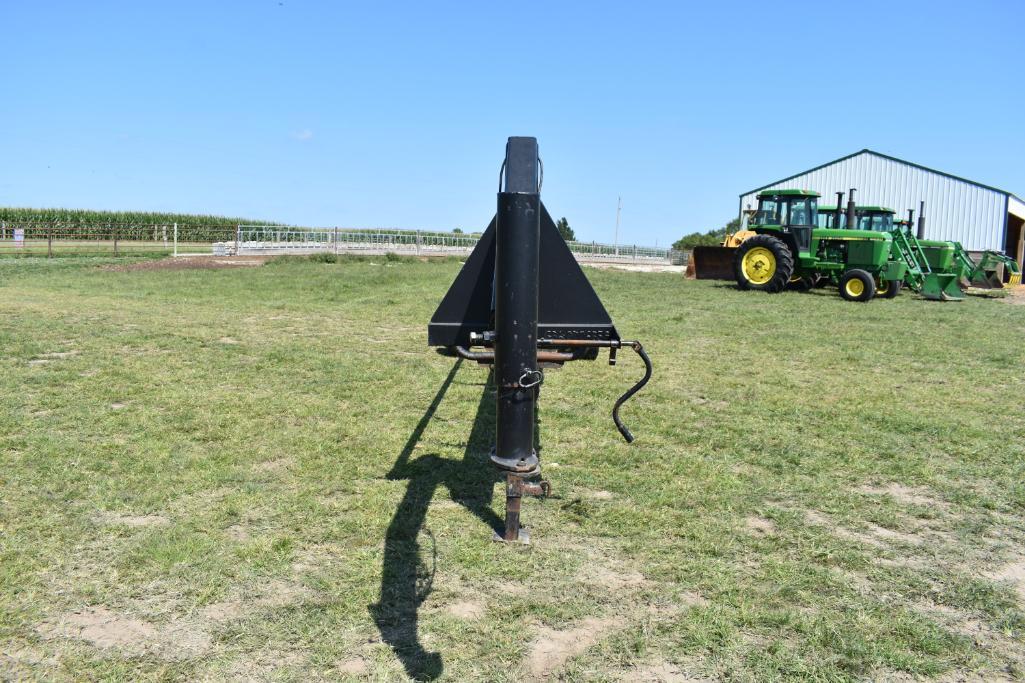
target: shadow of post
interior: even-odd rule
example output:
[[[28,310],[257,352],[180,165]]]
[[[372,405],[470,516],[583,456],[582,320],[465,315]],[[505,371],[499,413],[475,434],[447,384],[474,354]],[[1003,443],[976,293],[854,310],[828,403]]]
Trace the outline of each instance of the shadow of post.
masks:
[[[396,510],[386,533],[379,602],[369,608],[383,640],[390,646],[410,677],[417,680],[434,680],[443,672],[441,653],[425,651],[418,638],[418,608],[430,593],[435,571],[436,551],[433,537],[424,524],[429,506],[439,484],[447,487],[453,500],[465,507],[495,531],[502,529],[503,521],[491,508],[494,486],[499,477],[490,465],[487,455],[494,431],[495,409],[493,378],[490,372],[481,395],[475,420],[461,461],[448,460],[432,453],[423,455],[410,463],[410,458],[460,367],[461,359],[456,362],[404,447],[387,477],[392,480],[408,479],[406,491]],[[421,549],[421,539],[431,547]]]

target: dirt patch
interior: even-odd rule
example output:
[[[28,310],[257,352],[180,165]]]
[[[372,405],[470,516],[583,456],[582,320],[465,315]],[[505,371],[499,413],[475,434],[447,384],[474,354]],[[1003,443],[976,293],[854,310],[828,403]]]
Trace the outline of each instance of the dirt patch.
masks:
[[[934,506],[943,505],[940,501],[930,495],[926,489],[908,487],[898,483],[891,483],[878,486],[864,486],[859,489],[862,493],[881,496],[886,495],[892,498],[898,503],[906,505],[913,505]]]
[[[821,512],[810,510],[805,512],[805,520],[811,525],[827,527],[834,536],[849,541],[881,549],[888,548],[891,543],[903,543],[911,545],[920,545],[924,539],[918,535],[896,531],[873,524],[869,524],[867,533],[849,529],[841,526]]]
[[[458,601],[445,605],[444,612],[459,619],[470,620],[475,620],[481,617],[485,611],[484,606],[479,603],[471,601]]]
[[[599,269],[611,269],[635,272],[665,272],[682,274],[686,271],[686,266],[677,266],[662,264],[643,264],[621,263],[585,262],[580,262],[581,266]]]
[[[577,577],[581,583],[601,586],[616,591],[646,586],[650,582],[639,572],[626,569],[620,569],[599,565],[589,565]]]
[[[531,647],[526,660],[527,680],[540,680],[561,669],[568,660],[582,653],[599,641],[606,631],[619,625],[618,620],[603,618],[586,618],[573,628],[560,631],[544,627],[540,630]]]
[[[1018,286],[1006,288],[1007,296],[1000,298],[1005,302],[1014,305],[1025,305],[1025,285]]]
[[[272,579],[259,589],[260,597],[254,602],[258,607],[285,607],[296,604],[309,597],[312,593],[302,585],[279,579]]]
[[[869,533],[874,537],[886,541],[896,543],[903,543],[911,545],[919,545],[923,542],[922,538],[916,535],[897,531],[873,524],[869,524]]]
[[[126,407],[126,404],[121,402],[117,402],[110,404],[110,408],[113,410],[120,410]]]
[[[214,269],[261,266],[271,257],[257,256],[233,257],[189,256],[187,257],[172,257],[156,260],[145,260],[134,263],[101,266],[102,270],[117,272],[123,272],[165,270]]]
[[[1025,558],[1020,558],[1015,561],[1005,565],[997,570],[985,574],[990,578],[999,581],[1009,582],[1013,585],[1022,605],[1025,606]]]
[[[360,676],[366,674],[368,669],[367,661],[361,657],[354,657],[337,663],[335,669],[341,674],[348,676]]]
[[[767,536],[775,534],[776,530],[776,525],[772,520],[758,516],[750,516],[745,519],[744,523],[746,530],[756,536]]]
[[[708,679],[687,674],[674,665],[663,662],[640,666],[625,673],[620,679],[625,683],[691,683],[709,681]]]
[[[77,350],[69,350],[71,351],[59,352],[52,352],[48,353],[40,354],[39,359],[64,359],[75,356],[79,353]]]
[[[133,527],[164,526],[170,524],[170,520],[166,517],[159,515],[133,515],[109,512],[105,512],[97,516],[97,521],[106,525],[116,525]]]
[[[246,527],[240,524],[234,524],[225,529],[225,534],[232,540],[238,542],[245,542],[251,539],[251,533],[248,531]]]
[[[230,337],[222,337],[218,339],[219,343],[226,345],[236,345],[240,343],[239,341],[234,339]]]
[[[223,602],[213,603],[201,609],[199,613],[201,619],[216,623],[223,623],[235,620],[241,617],[245,611],[241,601],[225,601]]]
[[[153,648],[157,643],[159,630],[149,623],[112,612],[104,607],[91,607],[65,615],[53,621],[46,622],[37,629],[46,638],[61,637],[83,640],[98,648],[105,649],[116,647],[134,653],[143,653]]]
[[[289,465],[291,461],[285,458],[280,458],[274,460],[266,461],[253,465],[253,470],[257,472],[270,473],[281,471]]]

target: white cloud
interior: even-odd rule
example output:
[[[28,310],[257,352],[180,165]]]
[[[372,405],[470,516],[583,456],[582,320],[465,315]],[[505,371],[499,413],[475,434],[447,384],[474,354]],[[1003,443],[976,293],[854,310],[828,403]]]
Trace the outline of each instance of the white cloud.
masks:
[[[291,132],[290,135],[293,139],[304,142],[311,140],[314,136],[313,131],[307,128],[300,130]]]

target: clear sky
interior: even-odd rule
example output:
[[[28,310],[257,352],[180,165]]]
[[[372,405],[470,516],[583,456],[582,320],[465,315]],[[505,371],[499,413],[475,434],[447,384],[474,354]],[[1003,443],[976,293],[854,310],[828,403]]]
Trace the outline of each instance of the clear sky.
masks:
[[[312,0],[68,2],[0,0],[0,205],[202,212],[325,226],[481,229],[491,219],[506,136],[536,135],[546,171],[543,199],[555,217],[566,216],[580,239],[612,242],[618,195],[623,202],[620,242],[664,245],[689,232],[717,227],[735,215],[739,193],[866,147],[1025,195],[1025,1],[969,2],[746,3],[740,2],[319,2]]]

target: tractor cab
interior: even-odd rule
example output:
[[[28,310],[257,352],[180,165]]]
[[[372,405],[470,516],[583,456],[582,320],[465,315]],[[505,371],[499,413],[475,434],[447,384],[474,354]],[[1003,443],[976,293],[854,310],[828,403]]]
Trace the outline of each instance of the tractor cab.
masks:
[[[878,232],[892,232],[895,223],[894,218],[896,212],[892,209],[886,207],[874,206],[858,206],[856,210],[857,219],[855,229]]]
[[[839,223],[837,220],[837,206],[819,205],[818,210],[817,223],[817,227],[821,229],[844,229],[846,226],[846,215],[842,210],[839,216]]]
[[[818,224],[818,212],[817,201],[820,193],[805,190],[785,189],[766,192],[758,195],[758,208],[748,228],[756,232],[777,232],[790,236],[798,253],[808,251],[811,244],[812,231]]]

